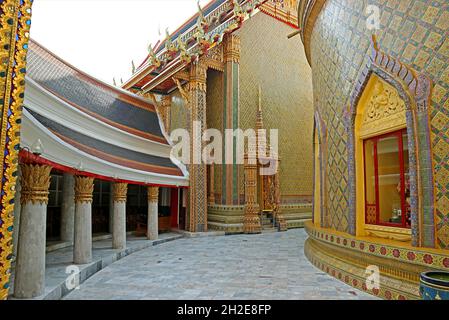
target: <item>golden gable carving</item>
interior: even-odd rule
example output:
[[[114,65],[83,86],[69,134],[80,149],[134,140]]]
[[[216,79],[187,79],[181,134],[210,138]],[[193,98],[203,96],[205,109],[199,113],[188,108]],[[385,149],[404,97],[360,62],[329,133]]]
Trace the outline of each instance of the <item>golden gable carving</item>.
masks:
[[[396,89],[382,80],[376,77],[374,85],[372,87],[363,116],[360,134],[361,138],[366,138],[380,134],[397,130],[406,126],[406,107],[405,103],[398,93]]]

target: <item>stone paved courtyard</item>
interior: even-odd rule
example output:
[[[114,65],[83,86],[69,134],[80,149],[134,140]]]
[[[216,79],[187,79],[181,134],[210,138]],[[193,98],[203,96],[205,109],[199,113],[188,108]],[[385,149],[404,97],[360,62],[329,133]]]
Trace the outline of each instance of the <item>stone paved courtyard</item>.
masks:
[[[301,228],[282,233],[267,233],[259,235],[239,235],[214,237],[184,238],[140,251],[114,263],[96,274],[81,285],[80,289],[72,292],[64,299],[184,299],[188,300],[209,299],[373,299],[373,297],[357,290],[329,276],[310,264],[304,255],[303,250],[306,234]]]

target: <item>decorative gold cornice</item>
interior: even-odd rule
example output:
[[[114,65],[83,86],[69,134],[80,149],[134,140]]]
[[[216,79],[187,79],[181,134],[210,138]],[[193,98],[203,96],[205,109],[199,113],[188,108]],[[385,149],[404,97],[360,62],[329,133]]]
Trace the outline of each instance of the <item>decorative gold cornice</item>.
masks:
[[[301,36],[304,46],[307,59],[311,66],[311,56],[310,47],[311,35],[316,21],[326,1],[327,0],[300,0],[300,3],[298,7],[298,25],[301,30]]]
[[[224,61],[227,63],[232,62],[236,63],[240,63],[241,42],[239,36],[234,34],[230,34],[226,35],[223,43],[224,49]]]
[[[159,187],[155,187],[151,186],[149,187],[148,188],[148,201],[151,202],[156,203],[158,202],[159,194]]]
[[[174,77],[172,78],[176,85],[187,108],[189,108],[190,100],[190,98],[188,90],[188,86],[187,84],[184,88],[178,79]]]
[[[78,202],[83,203],[83,202],[87,203],[91,203],[93,199],[94,179],[94,178],[89,177],[75,176],[75,202],[78,203]]]
[[[22,205],[30,202],[33,204],[39,203],[40,204],[48,204],[48,200],[50,181],[50,173],[52,169],[51,167],[46,165],[42,165],[22,164],[21,167],[22,173],[22,177],[21,181],[22,185],[21,196],[20,201]]]
[[[113,201],[116,202],[120,202],[125,203],[127,199],[127,195],[128,185],[127,183],[114,183],[113,186]]]
[[[189,81],[190,77],[190,76],[189,72],[183,69],[184,70],[180,71],[173,76],[173,78],[180,80],[187,81]]]
[[[201,91],[206,92],[207,71],[207,67],[204,62],[205,61],[200,60],[193,63],[192,62],[190,69],[190,73],[189,90],[192,91],[198,90]]]

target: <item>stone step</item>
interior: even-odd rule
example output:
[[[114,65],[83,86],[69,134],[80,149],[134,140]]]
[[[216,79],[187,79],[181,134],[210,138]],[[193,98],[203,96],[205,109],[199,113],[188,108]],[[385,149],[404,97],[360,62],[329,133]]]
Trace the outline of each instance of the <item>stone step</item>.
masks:
[[[262,229],[262,233],[273,233],[278,232],[278,229],[273,227],[271,228],[264,228]]]

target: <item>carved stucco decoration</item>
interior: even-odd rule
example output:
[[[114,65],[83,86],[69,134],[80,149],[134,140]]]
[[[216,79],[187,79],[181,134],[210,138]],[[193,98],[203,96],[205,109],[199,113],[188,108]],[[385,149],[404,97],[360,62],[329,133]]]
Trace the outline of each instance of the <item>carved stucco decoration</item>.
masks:
[[[93,201],[94,179],[94,178],[89,177],[75,176],[75,202],[78,203],[90,203]]]
[[[360,132],[360,137],[365,138],[376,135],[380,132],[391,131],[402,128],[406,126],[406,108],[404,100],[399,95],[395,88],[380,79],[375,84],[373,94],[369,100],[364,114],[362,120],[362,126]]]
[[[127,195],[128,185],[127,183],[114,183],[113,186],[113,201],[116,202],[120,202],[125,203],[127,199]]]
[[[157,203],[159,198],[159,187],[150,186],[149,188],[148,186],[148,202],[155,203]]]

